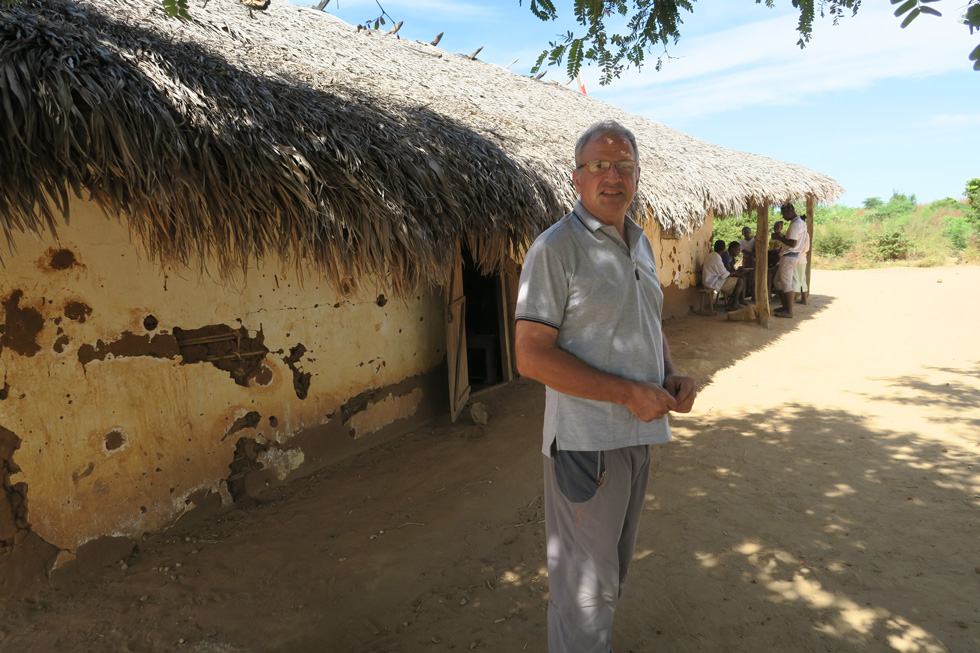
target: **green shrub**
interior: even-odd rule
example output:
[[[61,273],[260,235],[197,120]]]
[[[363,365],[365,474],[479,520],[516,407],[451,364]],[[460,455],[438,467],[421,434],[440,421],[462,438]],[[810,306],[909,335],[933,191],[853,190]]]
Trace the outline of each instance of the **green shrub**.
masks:
[[[841,257],[852,249],[855,243],[855,239],[847,229],[836,223],[829,223],[815,230],[812,246],[813,251],[820,255],[837,258]]]
[[[931,203],[925,208],[925,212],[929,215],[940,212],[945,213],[954,212],[958,212],[962,213],[966,208],[963,203],[951,197],[947,197],[940,200],[935,201]]]
[[[963,216],[948,216],[943,219],[942,235],[952,248],[958,252],[965,250],[968,246],[972,230],[972,226],[967,218]]]
[[[884,261],[891,261],[904,260],[908,259],[913,247],[911,240],[899,231],[893,231],[873,237],[870,244],[872,253],[876,259]]]
[[[975,178],[966,182],[965,193],[969,207],[967,213],[967,217],[977,232],[980,232],[980,178]]]

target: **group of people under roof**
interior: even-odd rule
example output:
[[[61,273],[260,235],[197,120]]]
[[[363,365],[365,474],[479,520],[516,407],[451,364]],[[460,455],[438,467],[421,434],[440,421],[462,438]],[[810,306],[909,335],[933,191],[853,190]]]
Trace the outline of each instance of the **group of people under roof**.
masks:
[[[782,306],[773,312],[776,317],[792,318],[794,304],[799,294],[799,303],[806,304],[808,300],[808,286],[806,276],[807,253],[810,249],[810,240],[805,221],[805,216],[799,216],[791,202],[781,205],[782,220],[776,221],[773,225],[767,256],[767,289],[771,296],[779,296]],[[726,305],[727,310],[734,311],[746,306],[754,291],[755,257],[755,238],[750,227],[746,226],[742,229],[742,239],[725,244],[724,239],[716,241],[702,268],[702,279],[704,286],[721,293],[727,298]],[[741,255],[741,265],[735,265]],[[784,233],[785,222],[790,223]]]

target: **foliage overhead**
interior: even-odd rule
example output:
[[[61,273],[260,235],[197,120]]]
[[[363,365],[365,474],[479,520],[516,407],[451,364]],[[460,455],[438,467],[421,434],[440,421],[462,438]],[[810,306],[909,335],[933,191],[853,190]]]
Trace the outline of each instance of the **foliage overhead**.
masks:
[[[657,56],[655,67],[659,72],[665,57],[669,58],[667,46],[680,40],[681,10],[693,13],[695,0],[574,0],[573,12],[576,20],[586,31],[577,34],[571,31],[551,42],[541,54],[531,72],[537,74],[545,61],[549,65],[564,65],[569,77],[575,77],[587,62],[597,63],[601,72],[600,84],[606,85],[630,67],[641,68],[645,61],[645,56],[656,47],[663,47],[663,52]],[[802,49],[811,40],[814,19],[818,13],[822,18],[830,15],[835,25],[848,11],[852,16],[859,10],[862,0],[792,0],[792,6],[801,12],[797,28],[799,36],[797,43]],[[940,0],[890,0],[893,5],[900,5],[895,12],[896,17],[904,16],[900,27],[905,28],[921,14],[940,16],[940,12],[931,5]],[[528,0],[529,9],[539,19],[548,21],[557,19],[559,14],[555,0]],[[980,34],[980,0],[969,0],[960,21]],[[975,70],[980,70],[980,45],[969,56]],[[756,4],[774,7],[776,0],[755,0]],[[622,27],[610,28],[606,21],[620,23],[626,21]]]
[[[191,20],[188,4],[188,0],[162,0],[162,5],[166,14],[172,18],[181,18],[187,20]]]
[[[609,84],[631,66],[640,69],[644,63],[646,55],[657,46],[663,46],[663,51],[656,59],[655,70],[661,69],[669,45],[680,40],[681,10],[693,13],[695,0],[574,0],[572,10],[576,20],[586,31],[578,34],[569,31],[541,52],[530,73],[537,74],[546,60],[548,65],[561,65],[563,60],[568,77],[574,78],[585,63],[597,63],[601,72],[600,85]],[[800,13],[797,29],[799,47],[803,49],[812,37],[812,26],[817,14],[822,18],[830,16],[835,24],[848,12],[855,16],[861,5],[861,0],[791,0],[792,4]],[[942,16],[932,5],[941,0],[890,0],[892,5],[899,5],[894,13],[896,17],[903,17],[900,27],[905,28],[920,15]],[[557,0],[527,0],[531,14],[544,21],[556,20],[559,15]],[[980,0],[968,0],[959,21],[968,27],[972,36],[975,30],[980,35]],[[187,0],[161,0],[164,10],[172,17],[191,19]],[[379,0],[375,0],[380,14],[364,21],[360,27],[377,29],[386,24],[386,18],[394,22]],[[968,55],[974,69],[980,71],[980,44]],[[770,8],[775,7],[775,0],[755,0],[756,4],[764,4]],[[621,27],[607,27],[607,21],[611,19],[617,26],[626,21]],[[316,8],[323,9],[330,0],[322,0]]]

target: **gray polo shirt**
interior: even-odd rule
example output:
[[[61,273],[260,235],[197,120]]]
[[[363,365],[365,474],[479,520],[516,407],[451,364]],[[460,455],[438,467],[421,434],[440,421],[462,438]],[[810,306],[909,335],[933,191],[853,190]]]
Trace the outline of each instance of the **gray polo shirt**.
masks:
[[[538,237],[527,253],[521,274],[516,319],[542,323],[558,329],[557,346],[599,370],[638,381],[662,384],[664,375],[661,321],[663,297],[651,244],[637,224],[626,217],[627,247],[613,226],[605,226],[578,202],[572,211]],[[670,428],[666,417],[645,424],[622,405],[570,396],[547,387],[542,452],[549,456],[551,444],[556,438],[558,450],[594,451],[670,441]]]

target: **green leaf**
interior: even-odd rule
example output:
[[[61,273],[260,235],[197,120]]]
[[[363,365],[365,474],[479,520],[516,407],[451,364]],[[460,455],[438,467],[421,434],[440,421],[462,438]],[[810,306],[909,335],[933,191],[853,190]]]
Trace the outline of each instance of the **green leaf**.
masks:
[[[901,24],[901,28],[905,28],[918,16],[920,12],[920,8],[916,7],[918,8],[913,9]]]
[[[939,11],[927,6],[921,6],[918,8],[922,13],[936,16],[940,16],[942,15]]]
[[[897,17],[907,12],[917,5],[917,0],[908,0],[898,8],[893,14]]]
[[[536,63],[532,67],[530,71],[531,74],[535,74],[539,72],[542,64],[546,57],[548,56],[549,52],[548,50],[544,50],[538,57]]]
[[[893,5],[903,1],[904,0],[890,0]]]
[[[969,7],[963,17],[964,22],[970,27],[970,31],[972,35],[973,29],[980,29],[980,4],[974,4]]]
[[[971,60],[977,60],[980,64],[980,44],[970,53],[969,58]]]
[[[530,5],[530,11],[538,18],[543,21],[553,20],[556,19],[557,15],[556,9],[551,0],[531,0]]]

